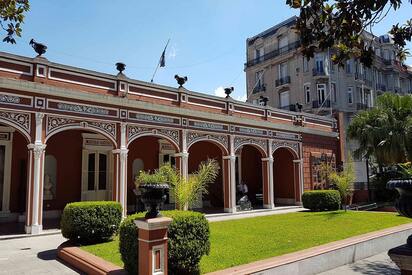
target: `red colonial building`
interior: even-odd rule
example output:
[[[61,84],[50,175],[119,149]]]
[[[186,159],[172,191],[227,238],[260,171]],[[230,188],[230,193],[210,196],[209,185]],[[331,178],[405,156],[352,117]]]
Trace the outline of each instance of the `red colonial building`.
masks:
[[[136,206],[134,179],[139,170],[153,170],[165,162],[172,162],[184,176],[196,170],[200,162],[209,158],[215,158],[220,164],[220,176],[209,188],[209,194],[200,199],[196,207],[231,212],[236,212],[236,187],[241,181],[247,184],[250,198],[255,207],[272,208],[281,204],[300,204],[303,190],[316,189],[320,183],[317,170],[320,163],[327,161],[335,164],[340,162],[340,144],[335,120],[311,114],[293,112],[240,102],[230,98],[220,98],[187,90],[183,87],[175,88],[130,79],[123,74],[111,75],[54,63],[42,57],[30,58],[0,52],[0,220],[25,222],[26,232],[34,234],[41,232],[44,219],[57,218],[66,204],[73,201],[96,200],[116,200],[124,206],[124,214],[134,211]],[[169,196],[166,207],[173,207],[173,197]]]

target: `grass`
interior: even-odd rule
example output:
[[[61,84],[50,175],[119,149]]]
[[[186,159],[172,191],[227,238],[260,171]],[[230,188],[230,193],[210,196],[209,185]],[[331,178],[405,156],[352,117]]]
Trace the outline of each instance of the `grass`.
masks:
[[[206,273],[222,269],[300,250],[370,232],[411,222],[411,220],[393,213],[359,212],[350,211],[346,212],[340,211],[333,212],[302,212],[235,220],[210,223],[211,239],[211,254],[203,257],[201,261],[201,272]],[[123,266],[118,249],[118,237],[112,241],[101,244],[81,247],[86,251],[103,258],[119,266]]]

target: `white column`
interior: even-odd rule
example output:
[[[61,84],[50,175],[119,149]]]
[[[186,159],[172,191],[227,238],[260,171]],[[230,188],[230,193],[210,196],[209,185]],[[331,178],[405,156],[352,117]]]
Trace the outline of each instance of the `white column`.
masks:
[[[232,134],[230,137],[230,145],[229,143],[230,151],[229,161],[230,173],[229,177],[230,183],[230,212],[235,213],[236,211],[236,168],[235,170],[236,164],[236,158],[234,144],[234,137]]]
[[[181,157],[181,175],[185,178],[187,179],[188,177],[188,160],[189,154],[187,150],[186,135],[187,135],[186,130],[182,130],[182,136],[181,153],[175,155]]]
[[[25,229],[27,233],[33,234],[37,234],[41,233],[42,229],[42,217],[43,193],[44,163],[44,159],[46,144],[43,144],[43,123],[44,113],[36,113],[35,116],[35,140],[34,144],[30,144],[27,146],[29,150],[31,150],[30,156],[29,185],[28,192],[32,189],[32,195],[28,203],[28,211],[25,213],[30,216],[31,216]]]
[[[273,166],[274,160],[272,156],[271,155],[268,159],[269,180],[269,207],[267,207],[271,209],[275,208],[274,197],[274,183]]]
[[[126,217],[127,209],[127,159],[128,151],[126,141],[126,124],[122,122],[120,129],[121,136],[120,139],[120,149],[113,150],[113,154],[119,154],[118,159],[118,164],[117,168],[119,173],[116,178],[119,182],[116,182],[116,186],[118,194],[117,195],[118,200],[122,206],[123,209],[122,214],[123,217]]]

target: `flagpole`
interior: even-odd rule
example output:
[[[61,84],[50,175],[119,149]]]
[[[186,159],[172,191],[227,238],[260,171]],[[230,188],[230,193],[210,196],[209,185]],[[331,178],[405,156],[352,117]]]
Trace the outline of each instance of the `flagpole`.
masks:
[[[153,83],[154,78],[157,72],[160,65],[160,60],[161,62],[160,58],[159,61],[153,74],[150,82]],[[170,41],[170,37],[167,42],[163,52],[162,53],[162,54],[165,53],[167,47]]]

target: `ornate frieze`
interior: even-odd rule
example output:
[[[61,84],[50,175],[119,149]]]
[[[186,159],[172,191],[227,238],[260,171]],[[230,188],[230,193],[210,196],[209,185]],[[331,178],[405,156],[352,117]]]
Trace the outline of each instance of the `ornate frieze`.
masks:
[[[267,153],[267,140],[263,139],[250,138],[246,137],[240,137],[236,136],[234,139],[234,150],[235,152],[240,148],[245,145],[249,144],[250,145],[254,145],[260,148],[266,153]]]
[[[180,119],[175,117],[166,116],[154,114],[143,113],[133,112],[129,112],[129,119],[147,123],[147,122],[159,124],[180,125]]]
[[[139,136],[144,135],[165,136],[169,138],[177,145],[179,144],[179,130],[163,128],[157,128],[157,129],[141,126],[132,125],[128,125],[127,128],[127,136],[129,141],[133,140]]]
[[[109,113],[109,111],[105,109],[97,107],[84,105],[75,104],[63,103],[58,103],[57,106],[57,108],[61,110],[79,113],[89,114],[98,115],[108,115]]]
[[[215,123],[203,121],[195,120],[188,120],[190,121],[188,123],[189,127],[194,128],[205,130],[218,131],[228,131],[229,128],[228,125],[224,124]]]
[[[20,129],[26,131],[24,132],[30,136],[30,125],[31,119],[30,114],[21,112],[4,111],[0,111],[0,118],[5,120],[15,125]]]
[[[272,154],[279,148],[285,147],[289,148],[295,152],[298,157],[299,155],[299,143],[297,142],[288,141],[284,140],[273,140],[272,143]]]
[[[249,127],[233,126],[232,127],[232,131],[236,133],[250,135],[262,136],[266,136],[268,135],[268,131],[263,129],[253,128]]]
[[[20,97],[11,95],[4,94],[0,94],[0,102],[2,103],[6,103],[19,104],[20,102]]]
[[[193,144],[198,141],[203,140],[211,140],[216,142],[222,145],[227,151],[228,149],[228,144],[229,140],[227,135],[209,134],[210,133],[195,132],[189,131],[186,136],[187,140],[187,146],[188,148]]]
[[[47,136],[51,133],[59,129],[64,128],[77,127],[88,128],[88,127],[97,129],[105,133],[109,136],[114,140],[116,140],[116,123],[100,121],[95,121],[83,120],[71,118],[56,116],[47,116],[46,127],[46,134]]]

